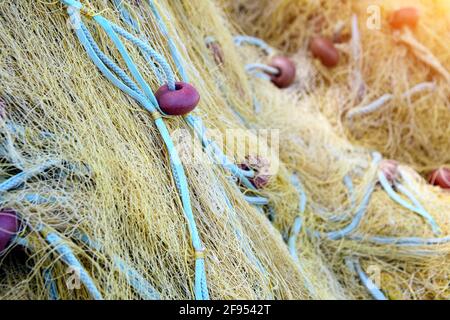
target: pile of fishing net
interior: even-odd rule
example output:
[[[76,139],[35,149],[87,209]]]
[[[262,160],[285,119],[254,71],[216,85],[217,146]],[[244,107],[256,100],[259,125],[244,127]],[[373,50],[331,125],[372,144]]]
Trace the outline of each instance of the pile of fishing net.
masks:
[[[422,172],[450,162],[449,107],[450,57],[446,41],[450,28],[450,3],[444,0],[346,1],[223,1],[225,7],[247,34],[260,37],[273,46],[290,53],[299,64],[300,92],[306,91],[317,96],[322,96],[337,90],[338,101],[332,105],[320,103],[319,108],[336,127],[341,132],[353,143],[378,150],[384,155],[406,163]],[[328,68],[312,57],[311,42],[318,38],[325,38],[338,54],[338,60],[333,68]],[[406,17],[394,15],[401,9],[406,10]]]
[[[84,1],[7,0],[0,3],[1,206],[0,219],[0,297],[7,299],[437,299],[449,298],[450,200],[446,168],[434,171],[429,184],[426,173],[450,163],[448,68],[450,62],[444,38],[450,32],[449,7],[445,1],[408,1],[421,14],[417,25],[394,30],[387,21],[405,3],[353,1],[143,1],[108,0]],[[366,23],[368,8],[381,10],[379,30]],[[311,39],[319,39],[318,47],[330,50],[332,58],[312,49]]]

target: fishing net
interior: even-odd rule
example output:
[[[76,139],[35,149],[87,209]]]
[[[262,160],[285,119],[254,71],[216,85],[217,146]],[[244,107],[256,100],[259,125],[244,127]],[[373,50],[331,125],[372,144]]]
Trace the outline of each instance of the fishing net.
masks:
[[[448,88],[450,62],[445,40],[450,29],[448,16],[450,11],[448,1],[286,1],[225,1],[224,6],[247,34],[261,37],[273,46],[291,53],[299,63],[299,73],[303,76],[299,89],[312,91],[319,96],[325,95],[332,90],[339,91],[339,104],[320,106],[323,112],[353,143],[378,150],[384,155],[406,163],[423,172],[445,164],[449,165],[448,124],[449,119]],[[315,36],[323,36],[333,41],[340,54],[340,61],[336,68],[328,69],[312,58],[309,51],[310,41]],[[405,7],[418,9],[419,23],[413,28],[393,29],[389,21],[394,11]]]
[[[437,1],[430,6],[415,2],[424,13],[416,32],[407,29],[394,33],[387,25],[376,31],[363,28],[368,2],[238,1],[9,1],[0,3],[1,83],[1,217],[19,217],[20,228],[1,255],[0,297],[7,299],[194,299],[433,299],[448,298],[449,219],[450,199],[446,191],[430,186],[420,174],[448,162],[448,105],[445,70],[448,58],[441,36],[449,29],[444,19],[432,23],[432,13],[448,14],[450,9]],[[168,116],[155,101],[154,93],[163,83],[176,92],[175,81],[190,82],[202,97],[195,111],[185,116]],[[309,55],[309,38],[320,33],[336,39],[341,58],[336,69],[327,69]],[[273,58],[288,53],[297,67],[296,81],[287,89],[279,89],[271,82],[280,70],[269,66]],[[372,112],[358,112],[384,94],[390,95],[386,104]],[[383,156],[401,161],[390,176]],[[397,4],[379,2],[384,18]]]
[[[194,223],[188,224],[177,187],[180,177],[173,174],[167,151],[149,113],[109,82],[92,63],[73,31],[73,21],[69,21],[65,5],[35,1],[6,1],[1,3],[2,35],[1,91],[5,115],[2,121],[2,175],[4,182],[2,207],[14,209],[20,216],[23,230],[16,241],[28,254],[16,255],[10,251],[2,256],[2,297],[43,299],[56,292],[61,299],[106,298],[149,298],[180,299],[193,298],[196,279],[203,252],[192,249],[191,236],[196,228],[205,250],[205,266],[210,297],[215,299],[258,298],[304,298],[308,296],[299,268],[291,259],[282,238],[258,208],[248,203],[232,175],[215,165],[197,140],[192,148],[197,148],[196,152],[180,152],[187,178]],[[222,109],[227,109],[225,100],[202,75],[202,65],[184,55],[188,70],[202,97],[198,114],[203,116],[208,128],[214,129],[214,123],[239,127]],[[139,8],[146,18],[139,21],[141,36],[147,38],[154,49],[171,60],[166,38],[156,26],[157,21],[149,6]],[[81,17],[98,45],[121,68],[125,67],[124,60],[104,32],[88,17]],[[131,44],[126,43],[129,54],[152,88],[158,88],[158,82],[144,56]],[[107,0],[90,3],[101,15],[120,26],[126,27],[116,7]],[[172,118],[165,121],[175,140],[195,135],[183,119]],[[293,198],[295,194],[281,176],[274,185],[275,189],[287,189],[286,194]],[[294,209],[288,198],[274,205]],[[22,172],[22,181],[10,184]]]
[[[266,116],[257,116],[262,126],[267,126],[276,121],[281,129],[280,158],[299,172],[308,195],[310,214],[305,218],[304,231],[318,243],[338,278],[359,298],[366,298],[368,291],[375,298],[424,299],[448,298],[446,274],[443,270],[448,260],[448,192],[428,185],[416,171],[424,173],[433,168],[448,164],[448,82],[445,70],[448,63],[448,52],[441,43],[448,32],[448,3],[442,1],[372,2],[359,1],[349,2],[278,1],[267,2],[229,2],[221,3],[245,33],[261,37],[274,46],[290,51],[298,69],[297,81],[290,90],[297,98],[297,103],[281,102],[268,96],[270,108]],[[333,40],[340,55],[339,65],[334,68],[326,68],[309,53],[311,37],[321,35]],[[392,11],[406,5],[415,6],[420,9],[420,21],[416,29],[391,30],[387,18]],[[385,180],[385,161],[377,162],[377,153],[370,155],[370,150],[379,150],[386,158],[393,158],[407,164],[396,167],[394,181]],[[374,9],[380,9],[380,28],[375,30],[366,21]],[[366,289],[361,291],[360,281],[365,281]]]

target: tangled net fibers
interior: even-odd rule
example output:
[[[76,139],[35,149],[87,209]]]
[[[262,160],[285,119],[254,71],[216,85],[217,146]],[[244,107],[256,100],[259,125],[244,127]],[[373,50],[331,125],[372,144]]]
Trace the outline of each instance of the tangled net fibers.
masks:
[[[279,1],[263,3],[250,1],[245,3],[227,2],[224,6],[233,14],[233,7],[253,14],[239,16],[239,25],[249,27],[244,32],[265,38],[272,44],[293,53],[292,59],[297,62],[299,83],[293,84],[292,93],[298,96],[297,110],[303,115],[294,118],[294,111],[286,110],[286,103],[276,112],[272,99],[270,121],[274,121],[273,113],[286,116],[289,120],[281,120],[283,129],[280,156],[287,164],[303,174],[301,178],[307,190],[313,188],[308,194],[309,201],[319,199],[319,204],[311,204],[311,229],[336,230],[340,226],[355,227],[354,222],[359,225],[357,233],[337,241],[323,242],[322,251],[328,256],[335,272],[357,296],[364,293],[354,287],[354,277],[350,278],[352,271],[358,271],[351,262],[352,258],[338,257],[348,255],[361,257],[363,270],[371,269],[377,273],[381,289],[388,298],[448,298],[448,279],[443,266],[448,262],[448,237],[424,241],[427,237],[448,235],[448,192],[429,186],[413,169],[422,170],[448,164],[448,120],[449,116],[446,79],[439,76],[429,65],[420,63],[412,57],[403,56],[404,63],[399,63],[399,57],[391,62],[395,44],[391,30],[386,26],[379,31],[366,30],[366,34],[361,33],[361,61],[368,61],[363,65],[368,69],[357,69],[365,83],[363,97],[359,98],[358,86],[353,85],[355,62],[345,60],[345,49],[338,67],[328,69],[312,58],[308,44],[315,31],[310,27],[299,28],[297,24],[304,24],[312,15],[323,16],[327,26],[320,29],[329,37],[340,28],[343,35],[347,27],[351,30],[353,21],[365,18],[368,3],[359,1],[351,2],[326,2],[315,5],[308,1]],[[374,87],[381,82],[390,90],[398,88],[399,76],[407,63],[408,68],[402,80],[409,89],[421,81],[411,80],[421,73],[435,74],[434,93],[419,90],[413,101],[406,99],[402,107],[366,115],[369,119],[357,118],[350,122],[346,116],[353,110],[348,107],[349,100],[369,99]],[[380,151],[388,157],[402,160],[411,166],[396,166],[394,188],[375,170],[371,172],[364,163],[364,155],[358,153],[355,141],[360,145]],[[441,34],[433,38],[437,42],[425,44],[438,52],[432,55],[444,66],[448,53],[437,44],[448,31],[448,20],[441,19],[433,25],[432,12],[449,15],[447,3],[437,2],[425,6],[430,16],[419,24],[429,23],[429,33]],[[351,195],[346,201],[346,189],[364,198],[365,190],[372,179],[382,180],[382,188],[376,186],[363,219],[359,219],[358,215],[352,217],[336,216],[336,212],[347,212],[354,209]],[[405,209],[405,197],[411,190],[425,207],[425,220]],[[395,116],[389,112],[414,113],[414,127],[407,119]],[[394,133],[403,126],[413,129],[408,137]],[[423,104],[423,111],[433,116],[419,116],[418,104]],[[361,128],[369,138],[361,134],[356,139],[353,130]],[[329,119],[310,118],[315,111]],[[366,166],[364,177],[357,173],[361,165]],[[426,150],[418,145],[426,137]],[[279,30],[279,38],[272,37],[275,29]],[[350,36],[348,47],[347,52],[351,52],[352,40]],[[392,100],[405,100],[399,93]],[[340,238],[342,234],[331,233],[331,238]],[[336,183],[341,183],[343,188],[339,192]],[[350,268],[344,264],[343,260],[350,261]],[[370,125],[370,121],[379,123],[376,127]],[[395,7],[392,1],[386,9]],[[366,45],[376,51],[373,55]],[[423,93],[429,100],[419,98]],[[409,34],[408,28],[400,31]],[[386,162],[381,162],[381,168],[385,167]],[[431,125],[429,119],[437,119]],[[342,137],[344,145],[338,145]],[[380,46],[381,36],[385,42]],[[382,9],[385,3],[378,2]],[[425,75],[421,82],[428,80]],[[432,243],[441,245],[425,246]],[[397,192],[404,194],[399,198]]]
[[[301,79],[300,88],[321,97],[334,90],[339,92],[337,103],[318,106],[328,119],[353,143],[378,150],[386,156],[407,163],[423,173],[450,162],[449,116],[450,60],[446,40],[450,31],[450,3],[444,0],[344,1],[292,1],[288,0],[264,1],[223,1],[226,8],[247,34],[262,37],[271,45],[294,55],[299,64]],[[317,36],[325,37],[333,41],[340,55],[339,64],[334,68],[328,69],[312,58],[309,50],[311,39]],[[412,27],[393,28],[390,22],[393,11],[404,7],[417,9],[419,16],[418,24]]]
[[[14,230],[0,256],[0,297],[7,299],[420,299],[449,299],[450,193],[427,183],[420,174],[450,162],[448,131],[448,54],[442,44],[449,22],[432,17],[433,12],[450,13],[444,2],[414,1],[424,13],[416,32],[406,28],[395,33],[386,26],[375,32],[362,27],[368,4],[364,1],[321,2],[305,1],[145,1],[6,0],[0,3],[1,190],[0,223]],[[202,98],[196,110],[183,116],[169,116],[155,96],[163,84],[172,92],[186,85],[175,81],[193,84]],[[330,70],[310,57],[308,40],[318,32],[341,35],[339,66]],[[270,66],[271,59],[284,51],[290,53],[297,68],[297,78],[288,90],[272,85],[280,71]],[[371,113],[357,112],[384,94],[391,94],[385,105]],[[398,4],[378,2],[386,14]],[[236,144],[221,140],[231,130]],[[261,139],[260,133],[276,133],[276,139]],[[381,155],[399,160],[402,165],[384,160]],[[403,94],[422,83],[410,96]],[[235,20],[230,24],[224,10]]]

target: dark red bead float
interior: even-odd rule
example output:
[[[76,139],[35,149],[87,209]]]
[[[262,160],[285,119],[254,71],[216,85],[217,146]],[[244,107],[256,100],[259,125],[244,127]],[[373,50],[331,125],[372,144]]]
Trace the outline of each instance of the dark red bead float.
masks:
[[[380,169],[388,181],[392,184],[397,179],[398,173],[398,162],[394,160],[382,160],[380,164]]]
[[[0,211],[0,253],[5,250],[8,245],[20,228],[20,224],[19,220],[15,211],[8,209],[4,209]]]
[[[168,115],[177,116],[185,115],[195,109],[199,102],[200,96],[197,90],[191,85],[187,83],[183,82],[175,82],[175,90],[171,91],[167,84],[162,86],[156,91],[155,96],[158,102],[161,111]]]
[[[391,15],[389,23],[393,29],[400,29],[406,26],[411,28],[415,28],[418,22],[420,17],[419,12],[416,8],[412,7],[406,7],[395,11]]]
[[[252,170],[255,172],[255,176],[253,178],[249,178],[249,180],[257,189],[261,189],[265,187],[269,184],[272,175],[269,174],[270,166],[270,162],[266,159],[262,157],[258,156],[247,156],[244,163],[239,165],[240,168],[246,170]]]
[[[290,86],[294,82],[296,75],[296,67],[293,61],[286,57],[282,56],[275,56],[272,60],[269,65],[274,68],[275,68],[279,71],[278,74],[269,74],[272,82],[275,85],[279,88],[286,88]]]
[[[430,184],[441,187],[441,188],[446,189],[450,189],[450,169],[448,168],[439,168],[430,173],[428,180]]]
[[[315,58],[319,59],[323,65],[329,68],[336,67],[339,62],[340,56],[338,51],[334,45],[332,41],[326,38],[317,36],[312,39],[310,43],[310,50]]]

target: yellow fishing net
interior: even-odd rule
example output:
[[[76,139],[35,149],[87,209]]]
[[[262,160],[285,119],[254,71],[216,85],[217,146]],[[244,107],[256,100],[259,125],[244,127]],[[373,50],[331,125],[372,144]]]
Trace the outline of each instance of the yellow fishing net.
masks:
[[[428,185],[412,168],[423,173],[448,163],[448,127],[450,113],[448,106],[448,82],[446,74],[448,67],[448,51],[442,43],[449,31],[448,19],[449,7],[446,1],[354,1],[336,2],[290,1],[244,2],[226,1],[221,3],[244,33],[261,37],[274,46],[291,53],[293,60],[297,62],[297,81],[290,90],[299,98],[291,110],[284,101],[279,107],[273,96],[267,97],[270,107],[267,117],[257,117],[263,127],[277,119],[284,132],[279,135],[287,139],[281,144],[281,158],[295,170],[302,172],[302,180],[309,191],[309,199],[321,204],[312,207],[309,221],[315,230],[338,229],[350,221],[336,223],[336,212],[345,212],[349,201],[342,181],[348,173],[354,178],[355,194],[364,195],[364,187],[373,179],[377,180],[377,169],[368,167],[368,150],[379,150],[386,157],[402,161],[412,167],[400,166],[401,179],[417,196],[440,227],[441,235],[448,235],[449,192]],[[363,270],[371,272],[379,286],[388,298],[418,299],[433,298],[448,298],[446,274],[443,270],[448,262],[448,244],[431,246],[411,245],[411,238],[429,238],[434,236],[424,220],[394,201],[377,185],[358,229],[357,241],[321,241],[321,249],[328,258],[337,275],[356,296],[364,297],[366,293],[357,288],[353,268],[343,263],[343,256],[360,256]],[[311,38],[318,35],[333,39],[340,54],[339,66],[329,69],[313,58],[309,51]],[[420,22],[415,29],[391,30],[388,18],[392,11],[407,5],[417,7],[420,13]],[[371,103],[386,94],[390,96],[385,104],[374,112],[361,112]],[[381,244],[387,237],[401,237],[410,245]],[[373,29],[371,15],[379,10],[379,28]],[[369,147],[364,152],[355,145]],[[359,168],[364,168],[364,175],[358,174]]]
[[[378,150],[386,156],[411,164],[419,171],[432,169],[443,164],[449,164],[449,108],[448,89],[450,63],[446,42],[450,28],[449,17],[450,11],[448,1],[338,1],[225,1],[225,7],[247,34],[261,37],[274,46],[293,54],[301,64],[298,69],[308,87],[320,97],[333,90],[340,92],[338,103],[323,106],[322,112],[345,133],[352,142]],[[309,45],[312,37],[319,35],[333,40],[340,54],[340,62],[336,68],[328,69],[315,60],[310,59]],[[419,24],[414,28],[392,29],[389,20],[394,11],[405,7],[415,7],[419,13]],[[363,108],[380,101],[380,106],[370,111]],[[302,82],[300,90],[306,86]]]
[[[432,187],[418,174],[450,162],[448,131],[448,80],[445,75],[449,61],[442,36],[450,30],[445,18],[433,19],[433,13],[448,14],[450,10],[445,2],[414,2],[422,12],[418,29],[393,32],[385,22],[389,12],[405,3],[379,2],[381,29],[373,31],[365,27],[369,3],[364,1],[125,1],[79,1],[91,14],[81,18],[101,50],[125,71],[128,66],[121,53],[95,20],[95,12],[136,36],[166,58],[180,80],[180,63],[174,57],[172,44],[179,53],[190,82],[200,92],[201,100],[193,115],[202,119],[208,135],[235,164],[244,164],[252,157],[259,157],[273,166],[267,186],[254,190],[245,186],[228,170],[215,163],[182,116],[164,119],[178,150],[186,175],[193,215],[205,252],[196,252],[191,244],[192,228],[187,219],[168,151],[150,113],[105,78],[80,43],[63,2],[6,0],[0,3],[0,97],[5,110],[1,125],[1,188],[22,172],[37,172],[20,184],[2,192],[2,208],[14,209],[22,221],[22,230],[0,257],[0,297],[7,299],[91,299],[96,290],[104,299],[195,299],[198,272],[195,262],[204,256],[207,289],[210,299],[338,299],[384,297],[395,299],[448,299],[449,224],[450,195],[437,187]],[[289,89],[281,90],[260,74],[252,74],[249,68],[269,64],[272,56],[290,53],[297,67],[297,79]],[[318,34],[339,38],[340,65],[330,71],[312,58],[308,51],[310,38]],[[158,73],[133,43],[124,42],[131,58],[153,91],[159,89]],[[401,161],[393,189],[379,182],[383,162],[378,151],[385,157]],[[257,46],[237,44],[235,36],[243,34],[259,36],[275,48],[268,56]],[[348,117],[386,93],[392,95],[379,111]],[[62,247],[70,251],[83,269],[77,268]],[[410,95],[403,94],[420,83],[425,83]],[[265,205],[255,205],[251,199],[265,199]],[[55,246],[48,234],[61,237]],[[260,139],[263,132],[270,132],[272,139]],[[355,20],[360,36],[355,41]],[[231,131],[233,136],[221,141]]]
[[[14,153],[4,161],[2,176],[8,178],[19,168],[28,169],[50,160],[62,161],[37,179],[28,181],[19,191],[4,193],[3,206],[15,209],[34,230],[41,223],[51,227],[67,240],[105,298],[139,298],[138,294],[127,281],[127,275],[117,269],[115,260],[119,259],[140,273],[163,299],[192,299],[194,252],[190,244],[189,232],[172,176],[166,151],[149,114],[107,81],[88,58],[72,31],[63,6],[36,1],[6,1],[1,3],[2,19],[1,93],[6,105],[6,117],[2,129],[5,147],[9,144]],[[304,298],[308,297],[299,269],[291,259],[280,235],[260,212],[245,202],[242,194],[226,172],[212,165],[204,152],[192,152],[197,157],[185,164],[195,218],[206,250],[206,269],[211,299]],[[58,258],[59,254],[45,242],[39,232],[23,232],[30,242],[25,261],[16,261],[16,254],[4,255],[2,269],[8,273],[15,272],[9,277],[2,277],[2,297],[46,298],[48,295],[42,274],[48,268],[52,272],[61,299],[90,298],[83,286],[78,290],[68,290],[76,275]],[[202,77],[202,70],[189,60],[189,71],[202,97],[199,114],[211,113],[211,119],[204,118],[209,128],[214,121],[223,125],[233,124],[221,110],[226,108],[224,100]],[[145,20],[141,26],[155,49],[167,55],[168,50],[164,39],[155,27],[155,20]],[[33,192],[56,197],[56,202],[41,204],[21,202],[22,195]],[[107,18],[121,25],[120,17],[111,3],[100,1],[95,3]],[[156,83],[142,57],[135,51],[131,53],[150,84],[155,87]],[[83,233],[101,246],[101,250],[94,250],[76,239],[76,233]],[[182,120],[170,119],[167,123],[172,131],[188,128]],[[106,37],[94,26],[94,33],[103,48],[112,48]],[[26,128],[25,136],[19,136],[5,122]],[[49,132],[51,137],[41,140],[41,131]],[[111,49],[111,54],[123,65],[118,54]],[[19,274],[15,264],[27,266]],[[231,200],[231,207],[226,204],[225,196]],[[143,7],[149,17],[150,8]],[[15,263],[9,269],[6,263]]]

